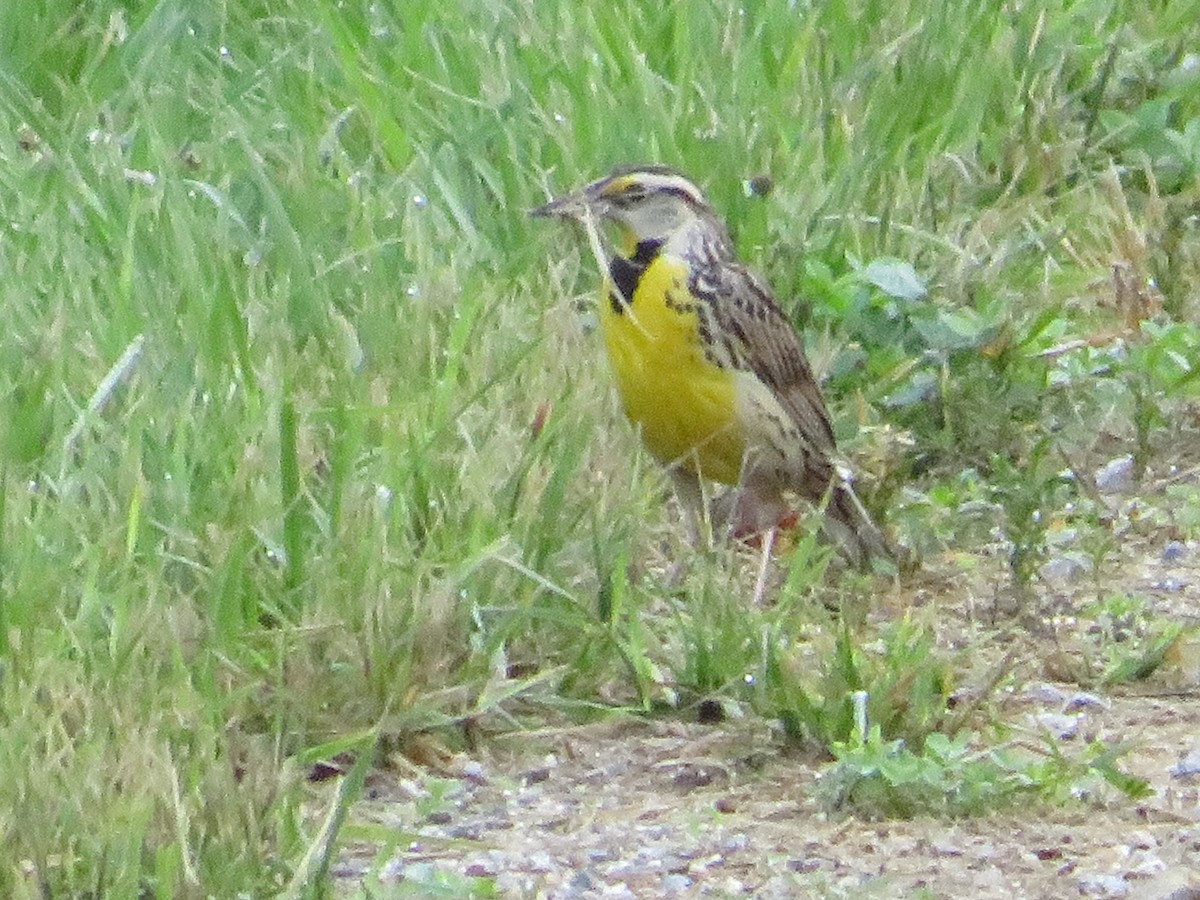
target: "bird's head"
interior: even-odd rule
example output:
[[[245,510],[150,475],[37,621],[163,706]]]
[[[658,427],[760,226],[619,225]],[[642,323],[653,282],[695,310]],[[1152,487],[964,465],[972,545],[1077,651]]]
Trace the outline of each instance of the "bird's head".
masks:
[[[532,211],[531,216],[566,218],[588,224],[589,220],[611,223],[615,226],[623,254],[631,254],[635,248],[647,242],[657,245],[670,245],[673,238],[685,235],[695,227],[722,230],[704,195],[692,182],[674,170],[663,166],[623,167],[575,192],[554,200]]]

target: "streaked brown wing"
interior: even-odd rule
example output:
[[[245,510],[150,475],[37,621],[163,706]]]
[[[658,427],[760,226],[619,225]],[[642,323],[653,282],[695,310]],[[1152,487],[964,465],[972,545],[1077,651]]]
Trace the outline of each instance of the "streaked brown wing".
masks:
[[[773,391],[786,411],[792,416],[801,433],[816,449],[832,454],[835,449],[835,439],[825,403],[804,352],[800,337],[785,313],[778,307],[765,284],[737,263],[726,262],[708,267],[694,278],[693,291],[710,300],[720,331],[734,344],[735,356]]]

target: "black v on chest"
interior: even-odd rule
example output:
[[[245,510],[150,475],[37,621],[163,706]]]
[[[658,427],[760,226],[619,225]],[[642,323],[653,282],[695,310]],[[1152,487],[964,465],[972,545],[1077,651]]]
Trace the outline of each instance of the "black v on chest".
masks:
[[[609,274],[616,289],[610,292],[609,299],[614,313],[622,315],[626,307],[632,304],[635,292],[641,279],[650,265],[658,255],[663,245],[663,240],[646,240],[638,243],[632,256],[628,257],[617,255],[613,256],[609,264]]]

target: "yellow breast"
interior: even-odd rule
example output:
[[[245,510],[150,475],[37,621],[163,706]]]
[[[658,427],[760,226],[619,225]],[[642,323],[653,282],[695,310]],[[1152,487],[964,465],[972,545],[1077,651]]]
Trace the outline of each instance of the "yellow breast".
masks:
[[[612,285],[606,285],[601,314],[602,330],[617,385],[627,416],[639,426],[647,448],[662,463],[680,465],[708,479],[734,485],[739,480],[746,443],[737,416],[737,374],[714,363],[705,355],[696,303],[687,289],[687,270],[681,260],[665,255],[657,257],[642,275],[627,307],[607,297]]]

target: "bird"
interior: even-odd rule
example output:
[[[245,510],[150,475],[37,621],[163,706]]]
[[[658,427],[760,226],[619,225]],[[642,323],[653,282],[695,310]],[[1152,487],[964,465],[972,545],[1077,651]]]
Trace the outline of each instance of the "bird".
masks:
[[[892,557],[883,536],[854,491],[849,469],[839,460],[830,416],[798,333],[764,281],[738,260],[728,229],[699,188],[679,171],[663,165],[620,166],[609,174],[532,210],[532,217],[569,220],[582,225],[605,278],[599,305],[600,328],[624,412],[637,427],[647,451],[668,469],[681,503],[691,511],[694,532],[702,521],[735,537],[762,535],[767,556],[778,527],[789,519],[793,495],[824,509],[823,530],[850,565],[862,569]],[[736,487],[731,502],[708,504],[707,481]]]

